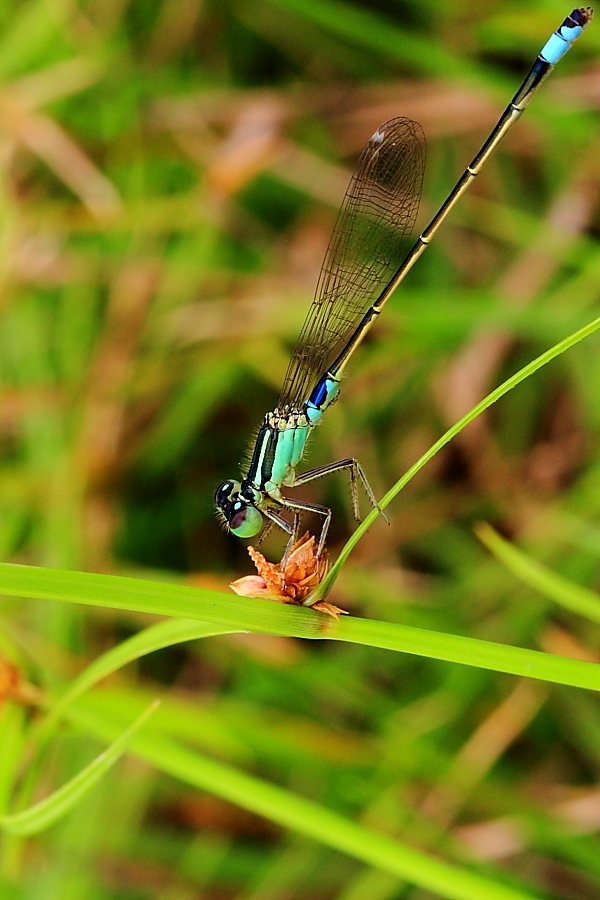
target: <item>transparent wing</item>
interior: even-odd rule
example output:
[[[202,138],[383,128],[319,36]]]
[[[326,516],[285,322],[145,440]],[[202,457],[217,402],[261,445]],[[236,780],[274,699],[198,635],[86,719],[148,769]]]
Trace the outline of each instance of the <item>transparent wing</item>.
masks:
[[[278,409],[297,408],[307,399],[317,380],[334,360],[352,335],[361,318],[379,295],[399,266],[406,253],[406,238],[412,231],[419,206],[425,162],[425,140],[421,126],[408,118],[394,118],[385,123],[371,138],[361,154],[338,216],[321,271],[313,301],[292,355],[278,404]]]

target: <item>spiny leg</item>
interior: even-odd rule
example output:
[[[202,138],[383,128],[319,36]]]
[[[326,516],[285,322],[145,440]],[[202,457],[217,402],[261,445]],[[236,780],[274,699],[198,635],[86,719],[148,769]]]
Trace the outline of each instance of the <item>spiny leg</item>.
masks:
[[[263,513],[270,521],[261,538],[266,535],[271,526],[271,523],[274,523],[293,538],[295,534],[295,528],[290,523],[271,508],[261,510]]]
[[[270,521],[263,533],[260,540],[268,533],[272,524],[273,523],[279,526],[289,537],[283,557],[280,565],[281,571],[284,571],[292,547],[296,539],[298,529],[299,517],[299,513],[294,512],[294,523],[292,526],[290,523],[271,508],[272,509],[262,509],[263,513]]]
[[[264,526],[256,542],[256,546],[259,547],[266,538],[270,532],[274,523],[274,522],[271,518]]]
[[[282,570],[284,569],[288,559],[291,548],[297,539],[297,535],[300,518],[300,511],[306,511],[315,513],[324,516],[324,521],[321,530],[316,556],[319,557],[323,550],[332,515],[331,511],[328,507],[303,501],[290,500],[284,497],[283,502],[284,507],[292,510],[294,515],[294,525],[289,527],[293,529],[281,564]]]
[[[309,471],[297,477],[294,481],[293,487],[309,482],[332,472],[346,469],[350,470],[350,482],[353,513],[357,521],[361,522],[357,485],[357,477],[359,478],[371,504],[389,524],[389,521],[379,506],[374,494],[358,460],[354,458],[347,458]]]
[[[323,550],[332,515],[331,510],[325,506],[302,501],[293,500],[286,497],[278,499],[283,507],[292,510],[294,514],[293,526],[291,525],[277,513],[271,509],[263,511],[266,516],[290,535],[281,564],[284,571],[292,547],[297,539],[300,511],[314,512],[324,517],[316,556],[320,556]],[[388,523],[387,518],[379,506],[368,481],[358,461],[354,458],[347,458],[309,471],[295,478],[294,483],[288,487],[296,487],[335,471],[349,469],[352,504],[354,515],[357,521],[361,521],[357,484],[359,478],[373,508],[379,512]]]
[[[289,537],[280,565],[281,570],[284,571],[292,548],[297,539],[300,517],[299,509],[315,512],[324,515],[326,519],[322,529],[317,556],[321,554],[332,513],[328,508],[313,504],[285,500],[281,505],[285,508],[289,508],[293,511],[294,519],[292,525],[285,519],[272,509],[262,509],[263,514],[271,520],[263,532],[259,542],[264,538],[270,529],[272,523],[278,525]]]

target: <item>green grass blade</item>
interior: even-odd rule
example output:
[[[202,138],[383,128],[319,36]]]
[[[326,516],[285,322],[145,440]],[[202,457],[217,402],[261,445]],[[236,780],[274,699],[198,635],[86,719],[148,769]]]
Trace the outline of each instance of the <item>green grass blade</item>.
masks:
[[[331,634],[330,638],[382,648],[393,649],[417,655],[536,679],[545,681],[596,690],[600,689],[600,666],[533,650],[466,637],[376,621],[348,617],[339,623],[339,634]],[[585,666],[585,670],[571,665],[576,662]]]
[[[37,733],[37,742],[43,742],[65,710],[75,699],[108,675],[130,662],[157,650],[181,642],[222,634],[238,632],[242,629],[226,628],[193,620],[175,618],[153,624],[103,654],[86,667],[72,683],[67,691],[55,704],[40,725],[40,729]]]
[[[390,623],[347,617],[337,621],[314,610],[179,585],[124,577],[48,569],[0,563],[0,592],[13,595],[65,601],[97,606],[200,619],[205,623],[211,622],[225,629],[243,630],[313,639],[333,639],[393,650],[515,674],[567,685],[600,690],[600,666],[587,662],[481,640]]]
[[[239,629],[224,628],[193,620],[173,618],[155,623],[107,651],[95,660],[80,673],[65,692],[50,708],[47,714],[32,731],[29,739],[32,750],[32,754],[27,775],[22,786],[18,805],[26,805],[37,780],[39,763],[43,752],[48,742],[52,738],[56,724],[71,704],[81,695],[107,676],[132,661],[157,650],[180,642],[227,633],[239,632]]]
[[[551,570],[536,560],[528,556],[512,544],[504,539],[489,524],[481,523],[475,530],[478,537],[494,556],[521,581],[568,609],[595,622],[600,622],[600,598],[595,592],[576,584]]]
[[[45,0],[30,0],[30,2],[16,6],[9,26],[4,26],[0,44],[0,78],[5,79],[11,76],[15,70],[21,70],[28,64],[32,64],[43,49],[56,41],[61,22],[61,13],[59,5],[50,4]]]
[[[23,756],[25,737],[26,713],[22,705],[5,701],[0,707],[0,815],[6,812],[11,794],[18,779]]]
[[[471,422],[511,390],[558,356],[596,331],[600,328],[600,318],[596,318],[585,326],[565,338],[533,360],[501,384],[449,429],[408,470],[385,495],[379,503],[380,509],[385,509],[396,496],[433,457]],[[376,519],[379,514],[376,509],[368,514],[349,539],[326,577],[311,598],[311,602],[316,602],[327,595],[338,576],[344,563],[362,536]]]
[[[115,739],[111,745],[79,773],[45,799],[21,812],[0,817],[0,828],[12,834],[24,836],[38,833],[51,825],[73,808],[85,794],[93,788],[99,780],[114,764],[125,751],[132,738],[139,730],[157,706],[159,701],[155,701],[123,732]]]
[[[386,835],[377,833],[318,804],[275,785],[270,784],[232,767],[217,762],[160,737],[137,735],[131,743],[131,748],[141,757],[166,773],[195,787],[212,793],[337,850],[450,900],[532,900],[531,894],[501,884],[413,848]],[[94,734],[109,741],[118,727],[108,719],[74,706],[69,712],[69,718]]]
[[[319,26],[344,39],[355,42],[361,46],[392,59],[411,65],[428,74],[461,77],[472,77],[473,69],[465,60],[449,51],[439,43],[421,37],[415,32],[400,28],[397,23],[372,10],[338,0],[270,0],[275,3],[305,17]]]

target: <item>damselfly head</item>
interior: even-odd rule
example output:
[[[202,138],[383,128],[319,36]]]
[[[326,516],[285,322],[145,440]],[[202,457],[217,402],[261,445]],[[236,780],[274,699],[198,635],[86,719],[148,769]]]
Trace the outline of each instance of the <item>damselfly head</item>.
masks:
[[[215,494],[215,505],[226,527],[235,535],[242,538],[254,537],[263,528],[263,517],[259,510],[240,496],[241,486],[240,481],[230,480],[220,485]]]

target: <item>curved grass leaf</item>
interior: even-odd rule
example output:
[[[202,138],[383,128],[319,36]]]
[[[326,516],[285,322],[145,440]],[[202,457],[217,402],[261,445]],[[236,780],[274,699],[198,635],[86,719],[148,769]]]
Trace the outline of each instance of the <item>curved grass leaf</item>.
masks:
[[[490,525],[483,523],[474,528],[477,536],[496,558],[520,580],[562,606],[595,622],[600,622],[600,596],[591,590],[576,584],[551,570],[536,560],[528,556],[512,544],[500,536]]]
[[[134,752],[164,772],[188,784],[216,795],[290,829],[449,900],[533,900],[533,895],[511,886],[507,886],[411,847],[384,834],[375,832],[321,805],[275,785],[270,784],[234,768],[210,759],[159,736],[137,735],[130,744]],[[76,705],[69,710],[68,717],[81,727],[109,741],[119,726],[108,718]]]
[[[49,569],[2,563],[0,567],[0,594],[65,601],[112,608],[191,618],[213,623],[224,629],[243,630],[313,639],[332,639],[414,654],[567,685],[600,690],[600,667],[585,661],[564,658],[537,651],[397,624],[347,617],[337,621],[314,610],[185,586],[125,577]]]
[[[394,485],[379,502],[379,507],[382,511],[426,464],[448,443],[470,423],[520,383],[561,354],[600,328],[600,316],[565,338],[537,357],[506,380],[482,400],[441,436]],[[331,589],[345,561],[362,536],[376,519],[379,514],[379,510],[372,510],[358,527],[347,542],[328,574],[311,598],[313,603],[324,598]]]
[[[325,30],[386,57],[410,65],[427,74],[440,75],[473,79],[477,73],[475,69],[459,55],[451,52],[439,42],[434,42],[429,38],[420,37],[414,29],[402,29],[395,21],[371,9],[366,9],[356,4],[334,0],[270,0],[278,6],[285,8],[309,20]]]
[[[229,628],[188,619],[174,618],[158,622],[146,628],[102,654],[84,669],[74,680],[67,691],[54,705],[41,725],[43,732],[47,733],[69,705],[79,696],[107,676],[132,661],[155,651],[178,643],[221,634],[238,633],[243,629]]]
[[[0,828],[12,834],[24,836],[37,833],[48,827],[72,809],[77,803],[99,780],[112,766],[126,750],[129,743],[155,709],[160,701],[155,701],[123,732],[117,737],[109,747],[80,772],[60,788],[42,801],[18,813],[0,817]]]
[[[49,709],[47,714],[32,731],[30,738],[30,745],[33,751],[27,775],[22,785],[19,798],[23,806],[27,803],[37,780],[39,763],[43,752],[54,731],[55,725],[75,699],[106,677],[128,663],[154,651],[180,642],[228,633],[237,633],[240,629],[224,628],[193,620],[174,618],[158,622],[146,628],[102,654],[83,670],[66,691]],[[231,749],[221,741],[220,751]],[[203,721],[204,734],[207,730],[207,721]]]

